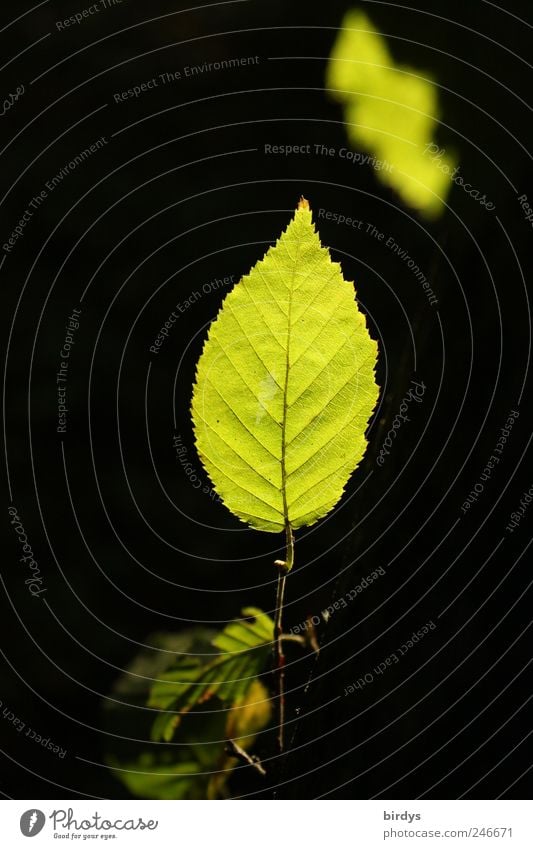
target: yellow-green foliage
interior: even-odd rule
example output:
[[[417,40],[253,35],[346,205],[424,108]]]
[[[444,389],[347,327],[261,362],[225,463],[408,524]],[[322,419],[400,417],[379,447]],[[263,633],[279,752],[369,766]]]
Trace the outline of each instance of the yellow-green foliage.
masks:
[[[348,137],[352,145],[370,152],[390,166],[377,171],[378,177],[397,191],[404,201],[428,217],[435,217],[440,214],[451,184],[449,175],[455,164],[446,152],[437,158],[425,152],[429,145],[434,145],[434,135],[439,119],[438,94],[437,87],[427,74],[405,66],[396,65],[389,52],[386,41],[363,12],[351,11],[346,14],[328,64],[326,86],[344,106]]]
[[[365,431],[379,394],[374,375],[378,346],[368,333],[365,317],[357,307],[353,284],[344,280],[339,263],[332,262],[329,251],[321,245],[307,201],[302,200],[286,230],[262,260],[231,290],[211,328],[198,364],[192,406],[197,449],[218,494],[233,513],[256,529],[273,532],[312,524],[331,510],[340,498],[349,477],[362,458],[367,445]]]

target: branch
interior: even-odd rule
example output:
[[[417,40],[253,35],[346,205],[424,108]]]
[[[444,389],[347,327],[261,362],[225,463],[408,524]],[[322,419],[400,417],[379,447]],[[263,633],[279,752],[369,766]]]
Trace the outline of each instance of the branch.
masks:
[[[260,759],[254,755],[250,755],[232,739],[228,739],[225,748],[226,753],[235,757],[243,763],[252,767],[263,776],[266,776],[266,772],[261,763]]]

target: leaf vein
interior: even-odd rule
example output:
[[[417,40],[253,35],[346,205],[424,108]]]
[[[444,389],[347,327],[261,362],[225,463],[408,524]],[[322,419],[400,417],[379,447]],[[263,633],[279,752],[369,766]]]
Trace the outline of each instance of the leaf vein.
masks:
[[[206,460],[236,487],[266,506],[275,513],[281,516],[279,512],[272,504],[265,500],[242,484],[237,483],[228,473],[220,468],[207,454],[204,449],[202,453]],[[262,517],[268,520],[270,517]]]
[[[369,355],[350,377],[335,393],[328,401],[327,404],[322,407],[291,440],[286,447],[289,447],[298,438],[302,435],[307,428],[315,421],[317,417],[324,413],[326,409],[331,403],[346,387],[357,375],[363,366],[367,359],[369,359],[371,355]],[[294,474],[293,470],[290,474]]]
[[[246,458],[239,454],[234,447],[230,445],[224,437],[207,421],[199,414],[200,418],[206,426],[208,428],[232,451],[235,456],[242,460],[248,467],[250,469],[267,483],[274,488],[276,492],[279,492],[279,488],[274,485],[269,479],[259,472],[257,468],[250,464]],[[280,461],[274,455],[270,455],[277,461]]]
[[[275,455],[267,446],[263,444],[249,427],[242,421],[233,408],[220,392],[218,388],[207,375],[206,379],[217,393],[225,405],[241,425],[243,429],[253,437],[258,444],[271,454],[272,457],[278,461],[280,458]],[[279,423],[274,419],[273,420],[279,428]],[[255,396],[249,387],[248,388],[255,399]],[[268,410],[266,410],[267,414]]]

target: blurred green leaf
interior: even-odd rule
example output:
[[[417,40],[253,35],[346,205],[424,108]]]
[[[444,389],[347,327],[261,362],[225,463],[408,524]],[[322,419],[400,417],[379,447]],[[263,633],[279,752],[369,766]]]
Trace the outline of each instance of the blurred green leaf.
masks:
[[[439,119],[438,88],[429,75],[406,66],[396,65],[389,52],[386,40],[375,28],[366,14],[352,9],[345,15],[328,64],[325,86],[334,92],[335,98],[344,104],[346,128],[352,146],[372,153],[380,161],[374,165],[379,179],[396,190],[405,202],[428,217],[436,217],[442,213],[451,182],[450,176],[455,166],[454,158],[444,151],[436,156],[429,153],[440,149],[433,142]]]
[[[145,756],[129,764],[121,764],[111,761],[117,776],[132,794],[141,798],[158,799],[195,799],[204,797],[206,780],[202,775],[198,775],[201,766],[195,760],[176,763],[169,762],[164,758],[154,754]]]
[[[255,608],[245,608],[242,613],[246,620],[232,622],[212,640],[212,645],[221,651],[213,658],[184,657],[178,660],[174,667],[153,684],[147,706],[163,709],[153,724],[151,736],[154,741],[163,740],[170,741],[183,715],[216,696],[224,706],[233,706],[243,700],[254,679],[263,671],[270,653],[273,636],[273,622],[267,615]]]
[[[226,740],[233,739],[245,751],[253,746],[257,733],[268,725],[271,717],[271,704],[268,691],[257,677],[268,662],[273,633],[273,620],[257,608],[245,608],[242,613],[246,620],[230,622],[222,632],[196,627],[176,635],[159,633],[147,640],[154,648],[141,651],[116,683],[110,698],[105,704],[105,726],[110,738],[107,760],[117,778],[135,797],[158,799],[217,799],[227,797],[229,780],[239,761],[225,751]],[[204,701],[188,705],[192,690],[187,697],[185,713],[177,715],[179,726],[173,722],[175,715],[165,710],[153,723],[154,710],[146,705],[152,690],[161,687],[160,698],[169,705],[183,694],[172,673],[179,669],[184,691],[195,683],[194,693],[210,693]],[[250,676],[233,688],[228,681],[222,691],[212,681],[203,689],[197,680],[192,680],[201,670],[210,669],[216,660],[215,670],[228,670],[227,659],[247,656],[246,670]],[[172,743],[159,742],[139,751],[139,741],[148,738],[151,726],[166,728],[167,722]]]

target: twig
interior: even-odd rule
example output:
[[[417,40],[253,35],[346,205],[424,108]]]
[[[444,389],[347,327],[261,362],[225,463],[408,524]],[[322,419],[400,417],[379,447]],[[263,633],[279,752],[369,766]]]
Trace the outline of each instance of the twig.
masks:
[[[297,643],[303,646],[307,646],[307,642],[304,636],[300,635],[288,634],[282,634],[281,637],[282,642],[292,642]]]
[[[278,568],[278,577],[276,605],[274,627],[274,641],[275,673],[277,681],[278,711],[278,749],[281,754],[284,749],[285,698],[284,683],[284,670],[285,660],[283,648],[282,617],[286,578],[294,563],[294,538],[290,524],[286,525],[286,557],[284,561],[276,560],[275,564]]]
[[[306,643],[315,653],[317,656],[320,652],[320,648],[315,627],[312,618],[308,617],[306,624]]]
[[[260,759],[255,755],[250,755],[232,739],[228,739],[225,748],[226,753],[231,755],[247,765],[252,767],[263,776],[266,776],[266,772],[261,763]]]

